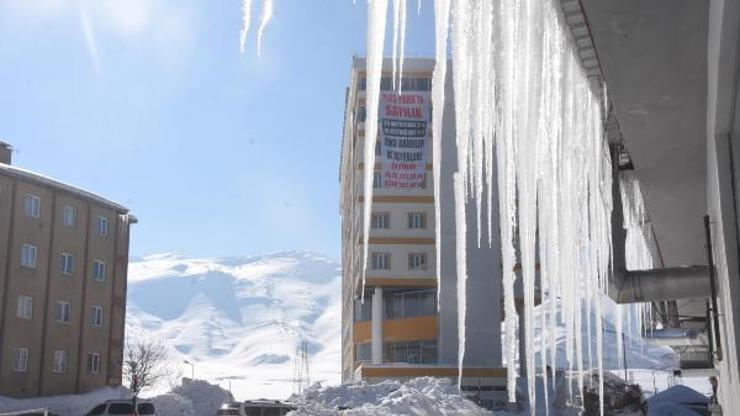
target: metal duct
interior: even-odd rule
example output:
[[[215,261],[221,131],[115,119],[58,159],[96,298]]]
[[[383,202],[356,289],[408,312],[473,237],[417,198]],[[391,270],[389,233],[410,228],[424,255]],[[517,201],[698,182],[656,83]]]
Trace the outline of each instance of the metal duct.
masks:
[[[709,267],[705,265],[701,265],[634,271],[627,271],[626,266],[625,245],[626,231],[623,227],[624,221],[619,179],[619,145],[613,143],[611,147],[613,174],[612,189],[613,207],[611,219],[612,231],[613,263],[613,272],[608,291],[611,298],[620,303],[652,302],[690,298],[710,298],[711,294]]]

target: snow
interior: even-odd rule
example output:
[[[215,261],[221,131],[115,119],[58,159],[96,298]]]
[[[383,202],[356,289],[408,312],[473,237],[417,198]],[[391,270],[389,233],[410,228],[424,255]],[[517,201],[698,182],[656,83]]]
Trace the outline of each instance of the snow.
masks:
[[[321,255],[299,252],[279,252],[265,255],[225,258],[189,258],[173,254],[148,256],[130,264],[127,313],[127,336],[130,342],[144,337],[163,343],[168,350],[171,368],[186,376],[191,376],[191,366],[184,364],[184,360],[195,363],[195,377],[231,389],[236,399],[285,398],[292,393],[295,348],[302,339],[307,340],[312,380],[338,384],[340,377],[341,349],[341,272],[336,262]],[[150,396],[166,392],[169,388],[166,382],[146,394]]]
[[[62,190],[71,194],[85,199],[89,199],[102,206],[113,210],[120,213],[129,213],[128,208],[120,204],[83,189],[57,180],[35,172],[10,165],[0,163],[0,172],[14,176],[22,180]]]
[[[299,410],[289,413],[296,416],[365,415],[489,415],[492,414],[460,396],[457,389],[449,379],[422,377],[403,383],[396,381],[386,381],[376,384],[361,383],[330,387],[312,386],[303,396],[298,398]],[[348,410],[337,410],[341,408]]]
[[[165,400],[170,400],[173,405],[182,406],[187,411],[186,400],[190,401],[192,408],[192,412],[194,416],[211,416],[215,415],[217,410],[225,403],[234,401],[232,394],[220,387],[201,380],[197,380],[183,379],[183,383],[179,386],[173,389]],[[171,396],[179,396],[185,400],[178,400]],[[168,407],[167,410],[174,413],[174,409]],[[167,405],[165,402],[161,404]]]
[[[106,387],[81,395],[69,395],[27,399],[16,399],[0,396],[0,412],[10,412],[31,409],[47,408],[53,413],[64,416],[77,416],[85,414],[97,405],[107,400],[130,398],[131,394],[129,390],[122,387],[114,388]]]
[[[178,394],[172,393],[168,393],[152,398],[158,416],[195,416],[192,401]]]

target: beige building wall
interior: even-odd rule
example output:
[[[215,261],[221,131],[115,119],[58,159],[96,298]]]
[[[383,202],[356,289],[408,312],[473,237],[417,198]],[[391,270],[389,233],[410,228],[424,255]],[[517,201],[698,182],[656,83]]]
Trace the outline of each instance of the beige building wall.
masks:
[[[124,207],[77,188],[0,163],[0,235],[6,237],[0,239],[0,374],[0,396],[27,397],[80,393],[104,386],[120,384],[125,324],[125,299],[128,258],[129,226],[136,221]],[[36,267],[21,266],[22,244],[31,244],[36,247]],[[25,214],[25,200],[30,193],[40,199],[40,217],[35,219]],[[20,295],[32,297],[32,313],[29,319],[18,316],[18,299]],[[18,347],[28,349],[27,368],[15,368],[15,351]],[[74,207],[77,221],[68,225],[63,220],[66,207]],[[69,302],[69,317],[59,315],[58,302]],[[63,270],[63,253],[74,258],[71,270]],[[94,261],[104,264],[105,273],[96,280]],[[99,218],[107,218],[107,233],[100,233]],[[102,308],[102,319],[93,321],[93,307]],[[97,366],[90,366],[89,353],[97,354]],[[55,357],[66,356],[66,365],[55,365]]]

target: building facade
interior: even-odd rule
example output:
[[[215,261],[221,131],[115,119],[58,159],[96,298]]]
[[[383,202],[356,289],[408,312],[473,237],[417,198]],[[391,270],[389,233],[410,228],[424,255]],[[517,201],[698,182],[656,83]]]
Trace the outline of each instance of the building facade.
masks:
[[[442,167],[432,165],[430,89],[434,61],[429,59],[406,59],[400,96],[394,89],[390,60],[386,60],[381,84],[380,135],[376,155],[367,272],[363,283],[363,204],[365,109],[365,60],[354,58],[346,98],[340,179],[341,193],[343,286],[342,337],[342,377],[344,381],[363,380],[402,379],[423,376],[458,377],[458,333],[453,176],[457,163],[451,78],[447,80],[442,143]],[[493,223],[493,246],[489,248],[487,230],[482,230],[480,249],[475,232],[468,232],[466,342],[462,388],[487,404],[506,403],[506,372],[501,367],[501,273],[498,225]],[[419,166],[395,172],[391,166],[395,141],[385,142],[385,135],[411,136],[410,127],[423,131],[423,142],[407,142],[409,148],[420,149],[421,157],[405,157]],[[441,223],[441,270],[436,270],[435,204],[439,204]],[[435,195],[432,174],[437,167],[442,170],[441,195]],[[475,205],[468,204],[468,230],[476,230]],[[421,113],[399,109],[397,104],[424,103]],[[415,187],[403,182],[404,177],[418,178],[419,171],[423,177]],[[408,125],[403,116],[420,119]],[[485,203],[481,215],[487,215]]]
[[[27,397],[80,393],[104,386],[121,385],[126,299],[126,289],[130,225],[137,221],[125,207],[88,192],[38,174],[11,166],[11,148],[3,142],[0,146],[0,279],[0,396]]]

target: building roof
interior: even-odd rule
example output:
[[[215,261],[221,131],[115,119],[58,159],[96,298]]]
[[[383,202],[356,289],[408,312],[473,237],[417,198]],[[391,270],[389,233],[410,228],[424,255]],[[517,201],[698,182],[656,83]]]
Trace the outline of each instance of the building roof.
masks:
[[[44,175],[6,164],[0,163],[0,174],[11,176],[19,180],[46,187],[52,188],[59,191],[68,193],[75,196],[88,200],[96,204],[113,210],[124,215],[129,212],[128,208],[120,204],[83,189],[48,177]]]

